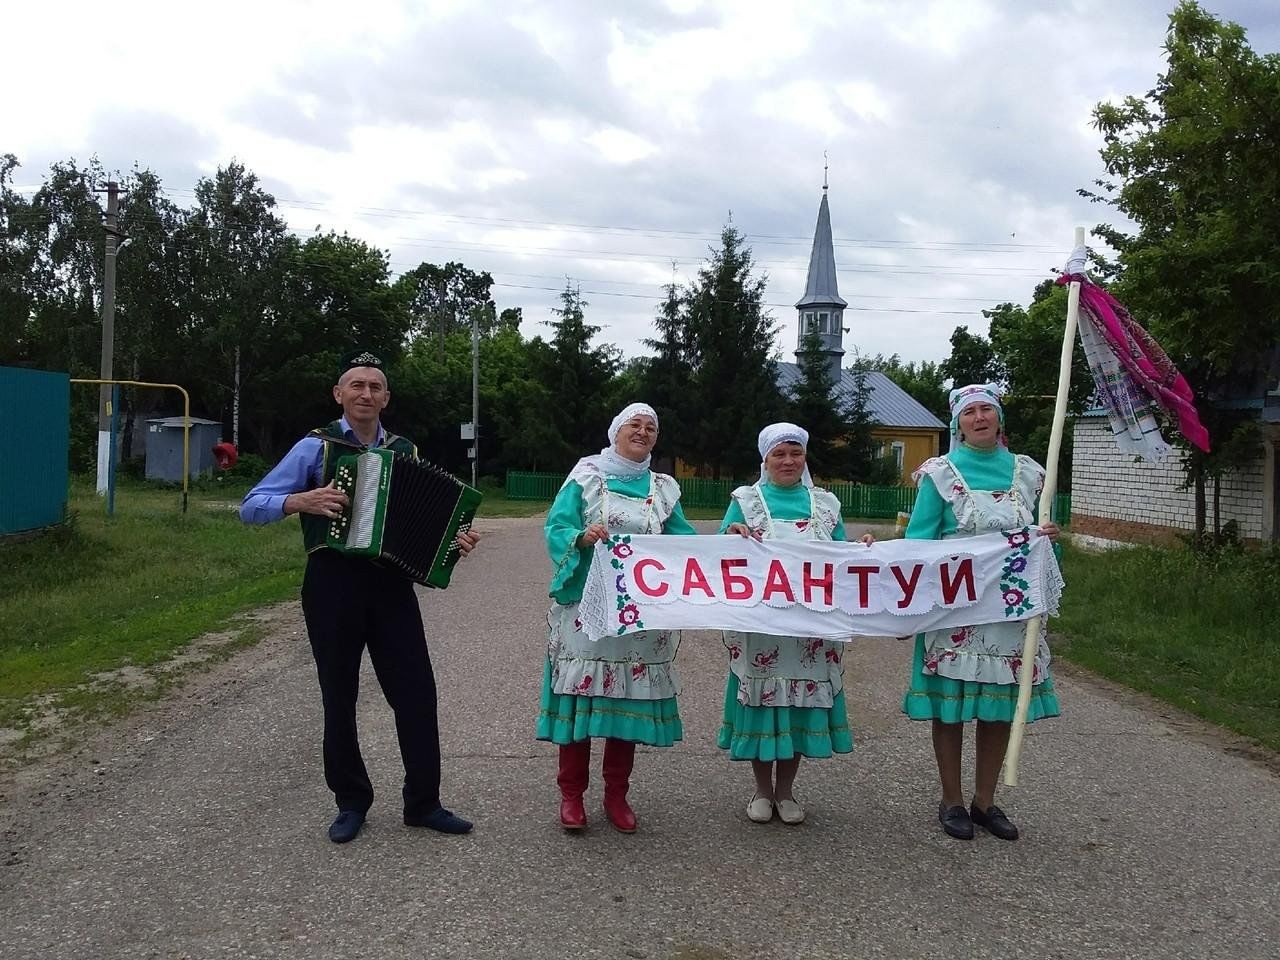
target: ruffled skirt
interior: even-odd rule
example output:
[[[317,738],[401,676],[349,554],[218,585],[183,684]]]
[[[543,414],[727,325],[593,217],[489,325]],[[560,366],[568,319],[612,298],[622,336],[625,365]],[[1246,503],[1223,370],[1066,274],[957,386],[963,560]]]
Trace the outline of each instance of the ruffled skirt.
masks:
[[[922,633],[916,637],[910,686],[903,699],[902,711],[910,718],[916,720],[940,720],[947,723],[962,723],[974,719],[992,722],[1012,722],[1019,692],[1017,684],[991,683],[968,680],[964,681],[925,672],[925,637]],[[1028,722],[1060,715],[1060,710],[1051,675],[1046,666],[1042,681],[1033,686],[1027,717]]]
[[[564,745],[589,738],[610,737],[652,746],[669,746],[682,739],[683,731],[676,698],[636,700],[611,697],[553,693],[550,660],[545,660],[536,739]]]
[[[831,708],[783,706],[779,707],[749,706],[738,702],[739,678],[730,671],[726,687],[722,723],[718,737],[718,746],[729,751],[730,759],[766,761],[784,760],[799,756],[814,758],[830,757],[833,753],[849,753],[854,748],[843,691],[836,693]]]

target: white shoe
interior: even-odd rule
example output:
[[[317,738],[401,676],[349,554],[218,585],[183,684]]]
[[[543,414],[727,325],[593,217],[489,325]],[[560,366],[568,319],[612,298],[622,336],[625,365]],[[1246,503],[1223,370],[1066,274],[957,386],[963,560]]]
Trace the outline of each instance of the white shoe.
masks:
[[[785,824],[794,825],[802,823],[805,818],[805,810],[795,799],[776,800],[776,807],[780,818]]]
[[[774,809],[772,801],[758,796],[753,796],[746,809],[747,815],[750,820],[757,823],[767,823],[771,821]]]

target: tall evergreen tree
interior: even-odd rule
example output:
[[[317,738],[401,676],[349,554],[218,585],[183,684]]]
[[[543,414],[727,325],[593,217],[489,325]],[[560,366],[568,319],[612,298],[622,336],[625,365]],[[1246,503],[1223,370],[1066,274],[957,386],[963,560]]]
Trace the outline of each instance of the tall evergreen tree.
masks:
[[[748,477],[759,462],[756,440],[760,427],[779,418],[786,405],[777,383],[777,364],[774,354],[775,321],[762,304],[767,278],[752,276],[754,261],[741,233],[729,222],[722,231],[720,248],[714,251],[692,285],[688,299],[688,325],[693,375],[691,383],[689,431],[698,462],[711,468],[716,477]]]
[[[835,388],[828,357],[822,350],[821,338],[812,330],[804,339],[797,355],[800,378],[793,387],[789,405],[791,419],[806,429],[810,436],[807,459],[811,470],[817,476],[833,479],[844,479],[849,457],[845,438],[849,430]]]
[[[690,462],[697,462],[697,451],[692,444],[687,427],[691,419],[689,388],[692,372],[692,365],[689,358],[689,339],[686,304],[676,284],[672,282],[666,288],[666,296],[653,322],[656,334],[642,342],[656,353],[645,363],[640,380],[644,400],[652,405],[658,414],[661,426],[659,443],[663,455],[678,456]]]
[[[840,409],[844,425],[843,444],[838,448],[843,475],[852,482],[878,486],[896,486],[900,481],[900,475],[894,458],[882,456],[880,442],[873,437],[876,422],[871,411],[871,399],[872,389],[869,378],[869,362],[857,357],[850,370],[853,378],[853,390],[842,397]]]
[[[542,413],[547,421],[555,426],[555,445],[548,453],[548,465],[555,469],[568,469],[578,456],[601,448],[612,413],[608,408],[611,382],[620,365],[620,352],[611,343],[592,347],[592,340],[601,328],[586,322],[584,310],[587,305],[577,288],[567,284],[560,296],[561,306],[551,310],[556,319],[545,322],[555,331],[546,350],[535,351],[537,380],[546,389],[548,406]]]

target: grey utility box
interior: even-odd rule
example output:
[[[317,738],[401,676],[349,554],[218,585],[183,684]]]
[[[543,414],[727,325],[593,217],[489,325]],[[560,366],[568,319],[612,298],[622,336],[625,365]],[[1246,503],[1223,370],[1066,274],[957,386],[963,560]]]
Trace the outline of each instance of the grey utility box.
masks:
[[[183,416],[149,419],[147,423],[145,475],[147,479],[182,483],[183,445]],[[221,440],[222,426],[220,422],[192,417],[190,421],[189,456],[189,471],[191,478],[212,471],[214,464],[213,446]]]

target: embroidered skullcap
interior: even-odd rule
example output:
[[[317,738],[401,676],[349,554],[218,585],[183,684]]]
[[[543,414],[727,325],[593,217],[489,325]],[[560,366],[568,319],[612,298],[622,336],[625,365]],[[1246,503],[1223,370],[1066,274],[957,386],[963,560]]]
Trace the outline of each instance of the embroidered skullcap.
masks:
[[[358,367],[368,367],[377,369],[385,374],[386,372],[384,361],[379,357],[370,351],[361,349],[345,355],[340,362],[338,372],[339,378],[349,370]]]
[[[954,451],[961,445],[959,425],[959,416],[964,409],[975,404],[982,403],[993,406],[997,410],[1000,438],[1000,442],[1004,444],[1004,412],[999,396],[999,385],[990,384],[972,384],[951,390],[949,396],[949,405],[951,413],[950,430],[951,435],[950,448]]]
[[[951,390],[949,396],[949,406],[952,417],[956,418],[963,409],[976,403],[985,403],[995,407],[1004,415],[997,384],[972,384]]]
[[[608,430],[608,439],[611,446],[616,442],[618,433],[623,425],[637,415],[644,415],[652,418],[656,428],[658,424],[658,416],[655,410],[647,404],[638,402],[627,405],[613,420]]]

